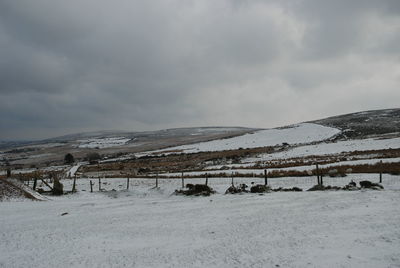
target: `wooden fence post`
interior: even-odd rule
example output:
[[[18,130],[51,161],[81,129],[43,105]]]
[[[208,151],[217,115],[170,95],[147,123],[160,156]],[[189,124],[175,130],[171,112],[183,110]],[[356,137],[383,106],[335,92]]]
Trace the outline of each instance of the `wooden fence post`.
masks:
[[[158,188],[158,172],[156,175],[156,188]]]
[[[127,180],[127,190],[129,190],[130,179],[128,175]]]
[[[102,178],[98,177],[99,185],[99,191],[101,191],[101,179]]]
[[[76,192],[76,173],[74,176],[73,185],[72,192]]]
[[[91,179],[90,181],[90,191],[92,194],[93,190],[93,183]]]
[[[182,186],[183,189],[184,187],[184,182],[183,171],[181,174]]]
[[[264,169],[264,173],[265,185],[268,185],[267,169]]]
[[[206,178],[205,185],[208,185],[208,174],[207,173],[205,174]]]
[[[316,163],[316,170],[317,180],[317,184],[320,185],[319,169],[318,163]]]
[[[233,173],[232,171],[231,181],[231,185],[234,186],[234,182]]]
[[[380,170],[379,179],[379,183],[382,183],[382,170],[383,162],[381,159],[380,164]]]

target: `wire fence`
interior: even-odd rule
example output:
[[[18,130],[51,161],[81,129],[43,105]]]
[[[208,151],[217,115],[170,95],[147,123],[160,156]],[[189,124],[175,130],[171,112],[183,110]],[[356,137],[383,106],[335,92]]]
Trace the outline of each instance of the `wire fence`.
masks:
[[[244,184],[251,186],[255,184],[265,184],[264,178],[254,177],[236,177],[232,178],[224,177],[215,177],[207,178],[203,178],[157,178],[77,178],[75,183],[76,191],[91,191],[95,192],[102,191],[133,191],[136,189],[150,189],[157,188],[172,192],[176,189],[180,189],[187,184],[206,184],[219,192],[223,192],[234,183],[235,185]],[[318,183],[316,176],[305,176],[303,177],[290,177],[268,178],[268,185],[273,189],[280,188],[291,188],[296,187],[307,190]],[[350,174],[344,177],[323,177],[323,185],[339,186],[342,187],[353,181],[359,185],[359,181],[368,180],[372,182],[379,183],[380,179],[379,174]],[[382,181],[384,188],[390,190],[400,190],[400,176],[384,174]],[[73,189],[73,179],[65,179],[61,181],[64,185],[64,190],[69,191]],[[39,188],[44,185],[38,185]]]

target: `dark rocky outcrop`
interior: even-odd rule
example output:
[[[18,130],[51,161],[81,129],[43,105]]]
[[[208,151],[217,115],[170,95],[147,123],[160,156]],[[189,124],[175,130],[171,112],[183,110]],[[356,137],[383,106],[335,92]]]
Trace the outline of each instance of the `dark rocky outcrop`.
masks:
[[[208,196],[215,193],[215,191],[210,187],[206,185],[202,184],[188,184],[185,186],[189,189],[185,190],[175,190],[175,194],[179,195],[194,196]]]
[[[249,187],[245,184],[241,184],[237,187],[233,185],[232,185],[226,190],[225,194],[230,194],[245,193],[250,192],[245,188],[247,188]]]
[[[322,185],[319,184],[315,185],[306,191],[324,191],[325,189],[326,188]]]
[[[367,189],[380,190],[385,188],[380,184],[365,180],[366,181],[360,181],[360,184],[361,188],[357,186],[355,182],[351,181],[350,183],[343,187],[333,186],[327,185],[329,186],[319,185],[315,185],[306,191],[317,191],[336,190],[342,190],[353,191],[363,189]]]
[[[341,190],[342,188],[338,186],[329,186],[331,185],[326,186],[318,184],[319,185],[315,185],[306,191],[318,191],[335,190]]]
[[[297,187],[289,188],[284,188],[281,187],[274,189],[271,191],[280,192],[299,192],[303,191],[302,189]]]
[[[255,185],[250,188],[250,192],[253,193],[261,193],[270,192],[271,190],[271,188],[269,186],[260,184],[256,184],[258,185]]]
[[[364,181],[360,181],[360,184],[361,188],[373,189],[376,190],[384,189],[384,187],[378,183],[374,183],[370,181],[366,180]]]
[[[352,179],[351,182],[342,188],[342,190],[352,191],[359,190],[360,190],[360,189]]]

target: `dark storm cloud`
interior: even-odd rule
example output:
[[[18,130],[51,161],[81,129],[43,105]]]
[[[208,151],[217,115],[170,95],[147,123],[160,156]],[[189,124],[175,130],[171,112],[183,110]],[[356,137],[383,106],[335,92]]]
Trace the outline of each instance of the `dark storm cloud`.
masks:
[[[109,129],[143,130],[170,127],[204,125],[236,125],[266,127],[321,117],[327,115],[369,109],[396,106],[395,99],[399,99],[398,86],[400,23],[400,5],[398,1],[224,1],[90,1],[10,1],[0,1],[0,139],[45,137],[86,130]],[[358,101],[363,94],[363,102]]]

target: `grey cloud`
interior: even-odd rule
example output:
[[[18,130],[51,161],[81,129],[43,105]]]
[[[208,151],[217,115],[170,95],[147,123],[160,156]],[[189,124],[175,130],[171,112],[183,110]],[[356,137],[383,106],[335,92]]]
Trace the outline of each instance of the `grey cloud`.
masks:
[[[368,20],[372,17],[376,17],[381,20],[393,15],[398,18],[400,9],[400,5],[398,1],[389,1],[357,0],[347,1],[343,0],[335,1],[322,1],[312,0],[310,1],[303,1],[299,9],[298,15],[307,22],[308,29],[304,36],[304,56],[317,59],[332,58],[342,56],[348,54],[357,54],[364,50],[367,45],[366,35],[371,35],[371,31],[380,29],[368,29]],[[398,22],[391,26],[398,27]],[[373,36],[379,33],[372,33]]]
[[[377,98],[379,90],[368,89],[368,96],[374,99],[362,106],[355,99],[343,108],[350,112],[354,107],[366,109],[393,106],[395,97],[400,97],[393,84],[394,74],[379,72],[383,68],[398,67],[398,53],[399,1],[320,1],[314,0],[272,1],[131,1],[123,0],[116,2],[87,0],[83,1],[7,1],[0,2],[0,139],[48,137],[82,130],[117,129],[142,130],[184,126],[226,124],[266,127],[315,118],[331,113],[344,113],[337,107],[333,107],[328,100],[322,101],[318,95],[331,96],[333,87],[344,93],[344,87],[350,99],[360,92],[355,82],[377,74],[386,92],[386,98]],[[294,112],[317,100],[322,102],[321,106]]]

